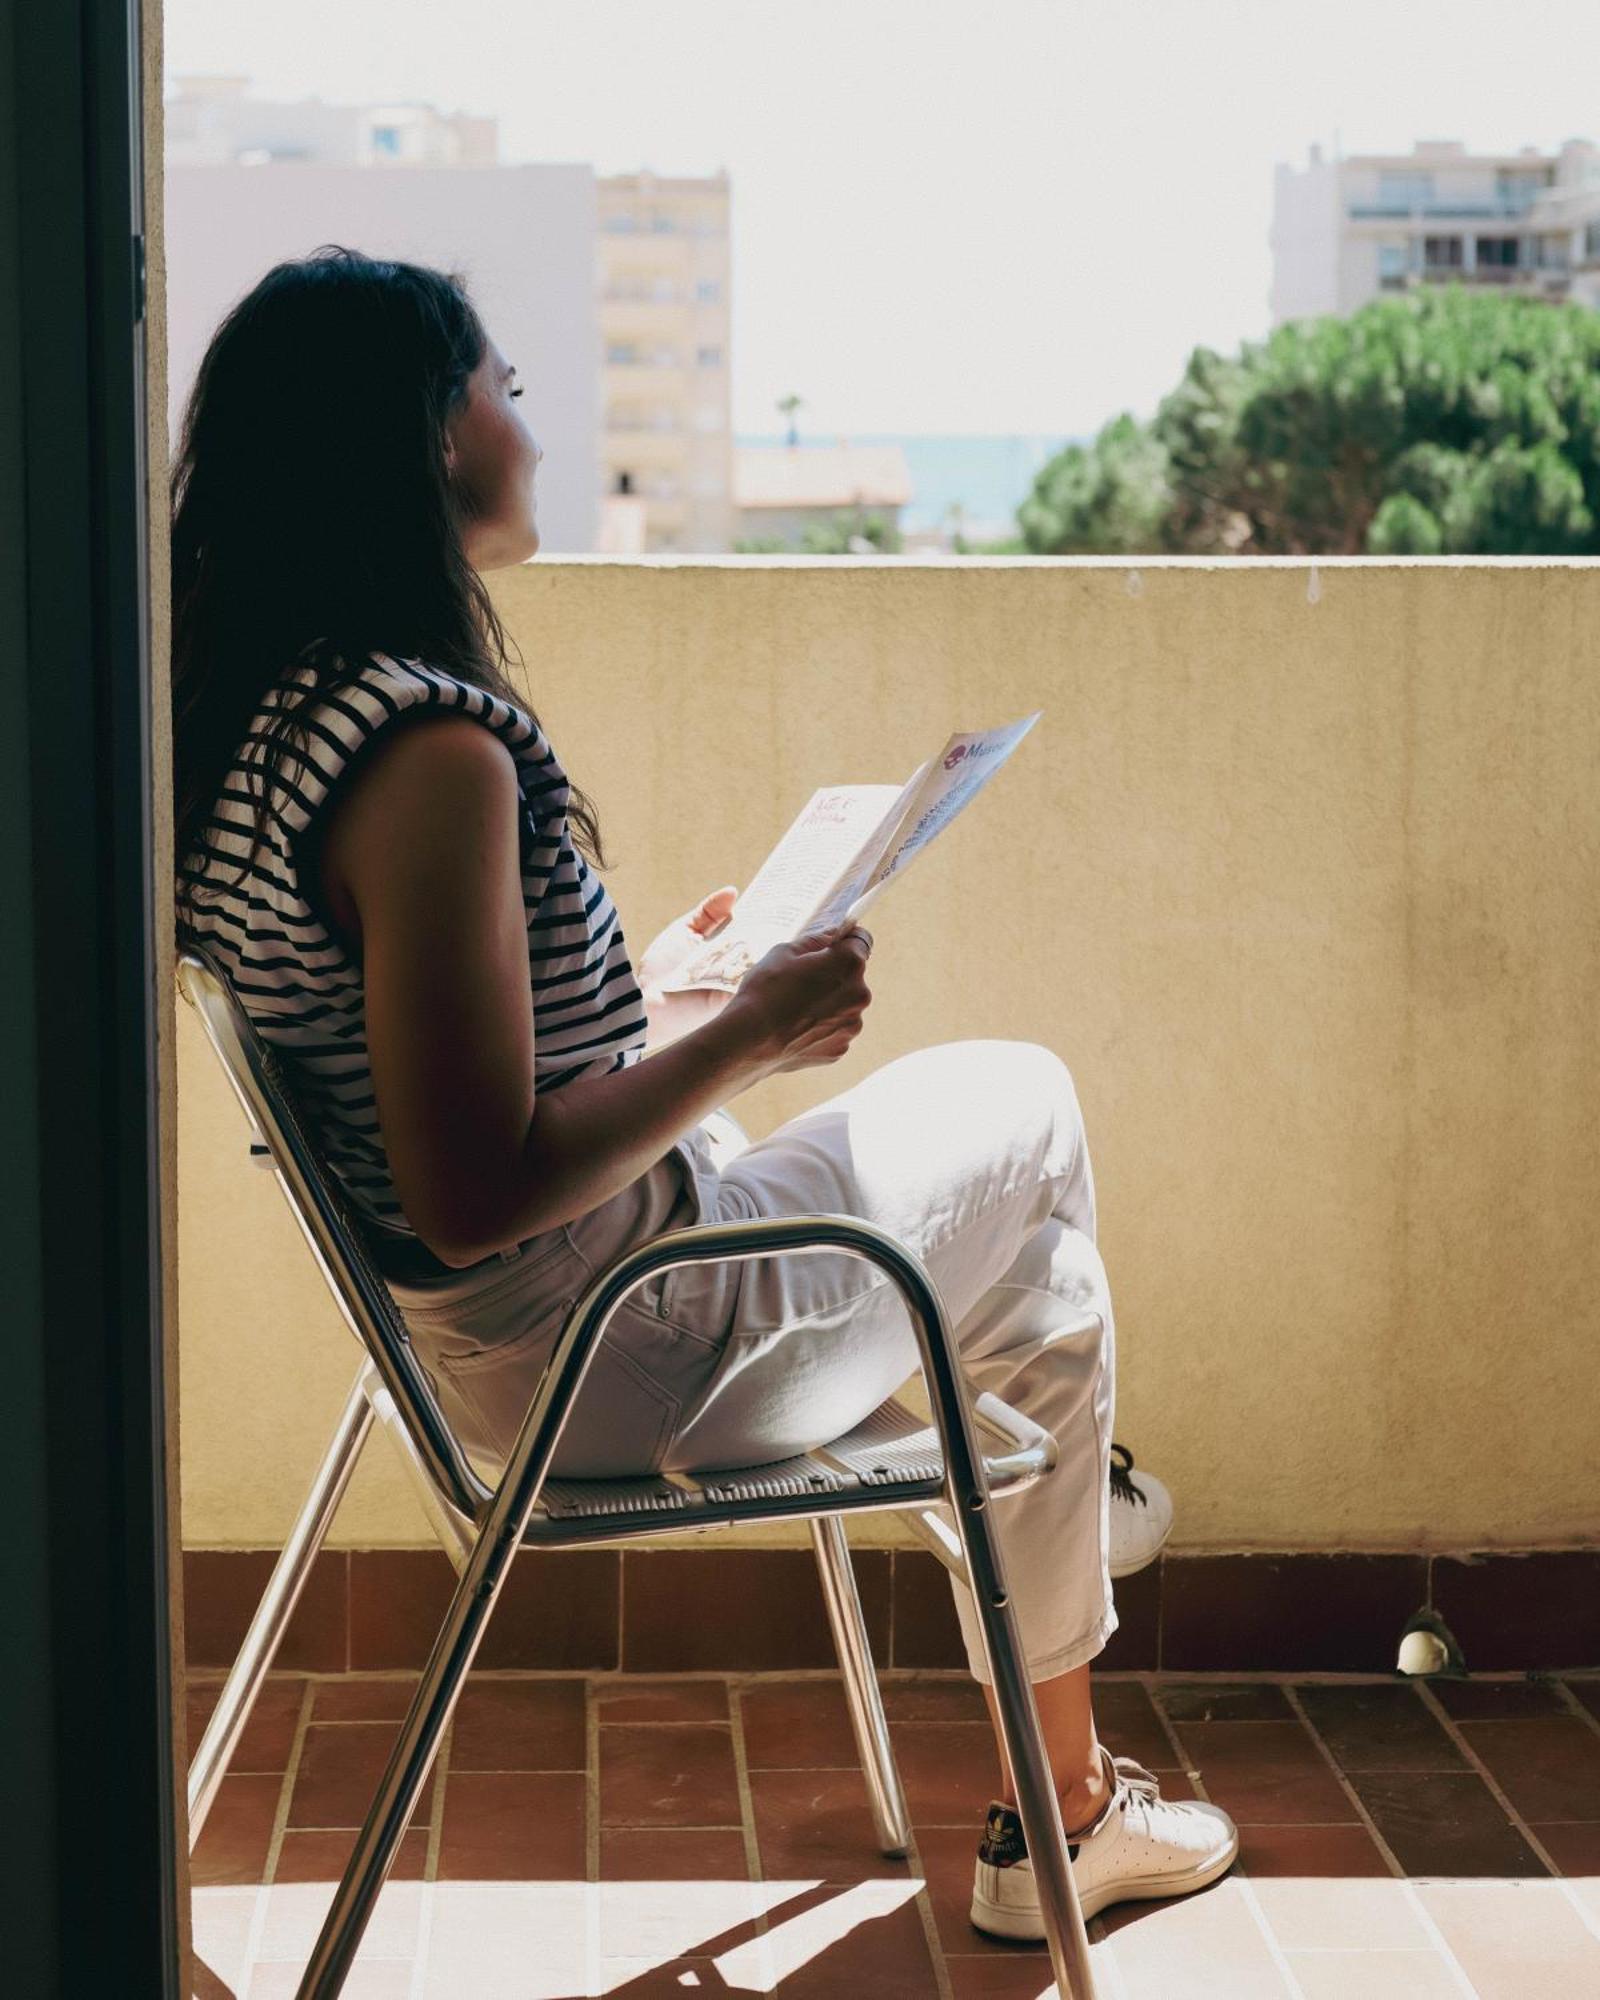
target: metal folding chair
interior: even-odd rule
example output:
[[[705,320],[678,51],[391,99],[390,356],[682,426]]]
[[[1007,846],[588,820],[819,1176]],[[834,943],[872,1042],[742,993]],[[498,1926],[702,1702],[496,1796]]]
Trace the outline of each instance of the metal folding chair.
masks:
[[[328,1448],[276,1565],[188,1772],[192,1848],[375,1419],[383,1425],[413,1477],[425,1510],[458,1574],[457,1588],[298,1990],[298,2000],[335,2000],[341,1989],[516,1552],[524,1548],[581,1546],[743,1522],[807,1518],[880,1847],[889,1856],[906,1852],[908,1821],[843,1526],[844,1514],[871,1509],[901,1514],[973,1593],[1061,2000],[1094,2000],[1088,1945],[1030,1685],[1024,1670],[989,1503],[1046,1476],[1056,1460],[1055,1439],[990,1394],[970,1398],[944,1308],[925,1269],[889,1235],[853,1217],[820,1215],[698,1226],[664,1234],[624,1254],[598,1276],[568,1317],[497,1487],[486,1485],[457,1442],[335,1179],[320,1160],[273,1049],[260,1038],[211,954],[192,944],[178,958],[179,989],[195,1008],[251,1129],[251,1155],[272,1170],[339,1308],[365,1352]],[[824,1251],[842,1252],[876,1266],[901,1290],[917,1334],[933,1424],[891,1399],[850,1434],[798,1459],[695,1476],[571,1481],[547,1477],[566,1417],[614,1309],[641,1280],[677,1264]]]

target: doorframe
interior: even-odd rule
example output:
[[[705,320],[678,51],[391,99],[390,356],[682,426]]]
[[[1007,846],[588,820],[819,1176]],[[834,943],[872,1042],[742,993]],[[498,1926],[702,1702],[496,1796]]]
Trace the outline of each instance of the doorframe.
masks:
[[[3,1767],[12,1829],[4,1871],[4,1984],[30,1996],[127,1993],[176,2000],[181,1991],[178,1829],[174,1779],[157,1027],[170,1016],[170,967],[158,958],[153,752],[148,540],[142,0],[0,0],[0,1174],[0,1252],[7,1330],[0,1456],[0,1685],[7,1694]]]

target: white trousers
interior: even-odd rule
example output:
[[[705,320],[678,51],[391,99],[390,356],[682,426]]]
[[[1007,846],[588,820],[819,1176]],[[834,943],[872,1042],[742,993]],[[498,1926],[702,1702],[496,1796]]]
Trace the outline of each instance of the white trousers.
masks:
[[[926,1264],[947,1306],[968,1381],[1018,1408],[1058,1438],[1061,1458],[1051,1475],[995,1506],[997,1526],[1030,1678],[1041,1681],[1094,1658],[1116,1627],[1109,1574],[1108,1485],[1115,1331],[1106,1275],[1095,1244],[1095,1193],[1080,1109],[1069,1072],[1054,1054],[1034,1044],[991,1040],[948,1043],[903,1056],[736,1153],[700,1127],[626,1191],[562,1229],[528,1240],[512,1263],[391,1290],[466,1447],[504,1461],[568,1309],[595,1271],[631,1244],[685,1223],[819,1212],[854,1214],[886,1230]],[[847,1432],[920,1370],[916,1339],[899,1293],[879,1271],[844,1254],[811,1253],[676,1270],[646,1282],[616,1314],[563,1436],[554,1471],[569,1478],[753,1464],[789,1456]],[[954,1592],[972,1673],[987,1679],[974,1611],[964,1587]]]

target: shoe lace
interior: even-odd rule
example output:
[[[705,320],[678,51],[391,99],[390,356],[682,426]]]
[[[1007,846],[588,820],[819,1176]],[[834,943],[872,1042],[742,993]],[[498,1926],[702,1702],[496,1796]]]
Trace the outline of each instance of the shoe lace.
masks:
[[[1148,1496],[1130,1477],[1135,1462],[1132,1452],[1119,1443],[1113,1442],[1110,1448],[1112,1454],[1109,1477],[1110,1489],[1114,1498],[1130,1504],[1148,1505]]]

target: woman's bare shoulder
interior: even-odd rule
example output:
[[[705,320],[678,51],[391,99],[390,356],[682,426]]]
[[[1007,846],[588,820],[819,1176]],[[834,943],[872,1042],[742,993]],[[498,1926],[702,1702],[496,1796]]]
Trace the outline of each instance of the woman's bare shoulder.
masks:
[[[405,851],[435,853],[506,819],[514,826],[520,800],[516,763],[510,751],[482,721],[463,714],[429,710],[402,715],[380,733],[343,776],[320,819],[314,862],[325,906],[359,957],[362,913],[405,869]]]

